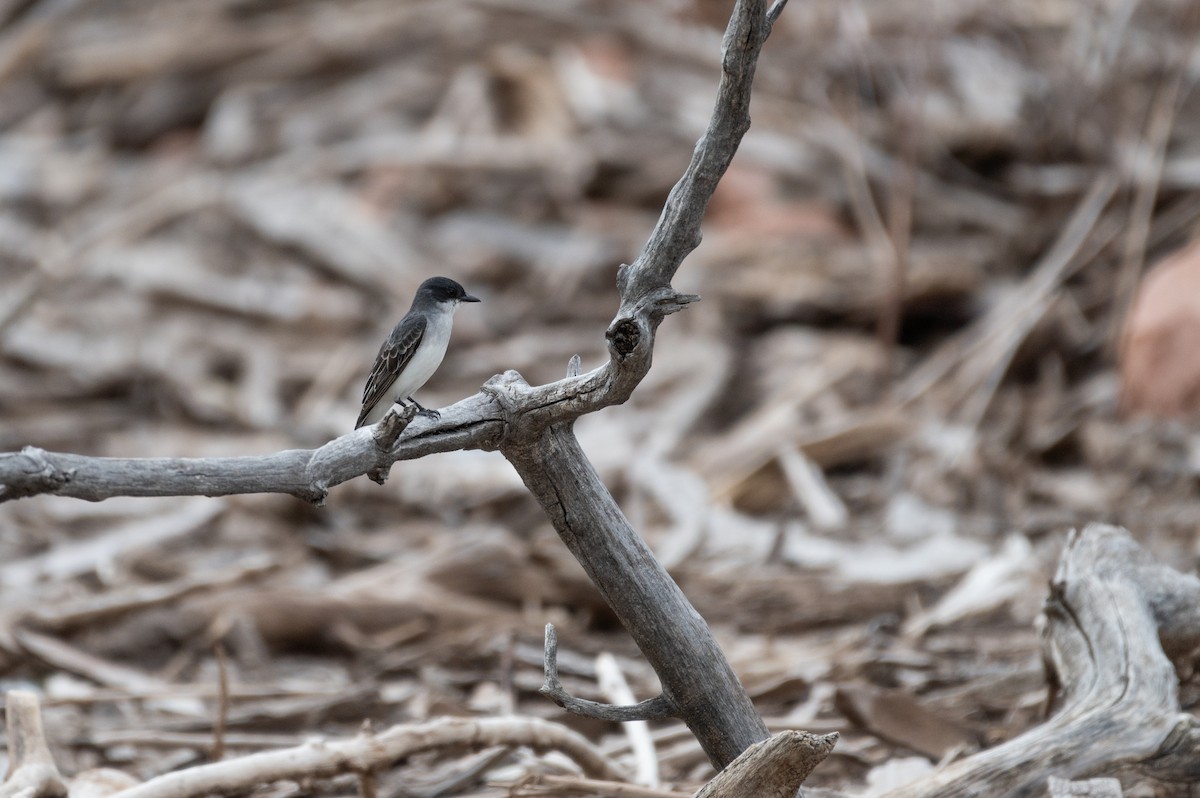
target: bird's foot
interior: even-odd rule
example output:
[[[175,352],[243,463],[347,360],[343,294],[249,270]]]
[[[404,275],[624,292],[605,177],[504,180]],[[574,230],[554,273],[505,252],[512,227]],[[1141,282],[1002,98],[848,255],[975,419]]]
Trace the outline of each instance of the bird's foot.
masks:
[[[432,420],[440,420],[440,411],[428,409],[422,406],[414,399],[410,397],[408,401],[417,408],[417,414],[431,419]]]

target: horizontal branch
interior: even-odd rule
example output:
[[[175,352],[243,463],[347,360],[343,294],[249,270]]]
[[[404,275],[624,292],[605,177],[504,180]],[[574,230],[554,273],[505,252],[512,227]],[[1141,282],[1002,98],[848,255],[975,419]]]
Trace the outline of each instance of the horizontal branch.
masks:
[[[635,309],[639,316],[618,318],[612,326],[624,332],[608,337],[612,359],[602,367],[541,386],[531,386],[514,370],[492,377],[476,394],[440,410],[440,419],[388,417],[378,425],[349,432],[315,449],[294,449],[263,455],[197,458],[112,458],[52,452],[35,447],[0,454],[0,502],[46,494],[96,501],[119,496],[220,496],[254,493],[288,494],[320,506],[332,487],[365,474],[381,484],[393,463],[456,450],[496,450],[507,444],[533,439],[551,424],[571,421],[587,413],[625,401],[649,368],[657,319],[698,299],[669,290],[657,292]]]
[[[356,430],[315,449],[294,449],[266,455],[199,458],[112,458],[50,452],[31,446],[14,453],[0,453],[0,502],[47,493],[94,501],[119,496],[219,496],[250,493],[279,493],[291,495],[319,505],[326,499],[329,488],[356,477],[371,474],[380,479],[395,460],[419,458],[428,454],[463,449],[493,449],[503,429],[503,420],[489,395],[481,393],[447,408],[438,423],[416,418],[390,449],[381,449],[372,428]]]
[[[419,753],[453,748],[479,750],[499,745],[526,746],[540,752],[551,750],[561,751],[579,764],[586,774],[599,778],[623,779],[625,774],[603,755],[583,736],[561,725],[536,718],[509,717],[505,718],[445,718],[420,724],[395,726],[377,735],[365,734],[350,740],[310,742],[294,748],[253,754],[236,759],[199,766],[157,777],[136,787],[118,793],[113,798],[183,798],[245,791],[274,781],[326,778],[345,773],[369,773],[389,767]]]

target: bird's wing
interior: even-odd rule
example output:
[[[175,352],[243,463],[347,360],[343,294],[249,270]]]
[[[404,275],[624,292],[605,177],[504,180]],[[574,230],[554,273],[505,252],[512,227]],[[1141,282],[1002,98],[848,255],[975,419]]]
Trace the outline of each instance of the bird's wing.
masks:
[[[406,317],[393,329],[389,337],[380,348],[364,389],[361,413],[356,428],[361,427],[365,418],[379,402],[393,399],[385,395],[394,381],[411,360],[422,340],[426,327],[426,317],[420,316]]]

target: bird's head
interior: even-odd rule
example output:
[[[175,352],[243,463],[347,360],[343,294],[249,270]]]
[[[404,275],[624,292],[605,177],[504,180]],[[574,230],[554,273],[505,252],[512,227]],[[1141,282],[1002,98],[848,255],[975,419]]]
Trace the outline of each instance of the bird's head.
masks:
[[[438,276],[427,279],[421,285],[418,290],[419,295],[423,294],[433,301],[440,303],[450,303],[456,305],[461,302],[481,302],[478,298],[467,294],[462,285],[447,277]]]

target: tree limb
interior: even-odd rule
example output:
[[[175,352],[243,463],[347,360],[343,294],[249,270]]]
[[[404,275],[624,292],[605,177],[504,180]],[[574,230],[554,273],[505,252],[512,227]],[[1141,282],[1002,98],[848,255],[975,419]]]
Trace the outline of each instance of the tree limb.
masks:
[[[885,798],[947,798],[972,795],[1045,796],[1048,776],[1074,780],[1131,769],[1165,782],[1195,783],[1200,780],[1200,721],[1179,707],[1179,676],[1168,652],[1173,652],[1185,678],[1189,676],[1200,647],[1200,579],[1154,562],[1125,529],[1093,523],[1069,538],[1046,602],[1043,648],[1052,677],[1061,685],[1061,710],[1048,722],[1004,744],[963,759],[908,786],[888,793]]]
[[[508,717],[504,718],[446,718],[419,724],[397,725],[379,734],[363,734],[349,740],[311,742],[294,748],[259,753],[162,775],[130,789],[118,793],[112,798],[180,798],[245,791],[269,782],[289,779],[324,778],[346,773],[369,773],[389,766],[422,752],[447,749],[480,750],[498,745],[528,746],[538,751],[559,750],[577,762],[588,775],[598,778],[621,780],[625,775],[580,734],[558,724],[535,718]]]
[[[669,284],[683,260],[700,242],[700,224],[709,201],[750,123],[749,100],[756,62],[770,27],[764,0],[738,0],[723,40],[722,75],[710,124],[697,143],[687,169],[672,191],[643,251],[633,263],[617,270],[621,305],[606,333],[610,361],[593,372],[534,389],[515,379],[494,394],[504,404],[537,408],[520,416],[520,423],[510,426],[499,447],[551,519],[558,532],[658,674],[665,696],[695,735],[714,766],[722,769],[749,747],[770,735],[706,624],[629,523],[580,448],[571,424],[578,415],[624,401],[650,369],[656,329],[661,320],[697,298],[676,293]],[[530,402],[529,395],[550,392],[563,383],[587,386],[565,402]]]
[[[621,621],[659,677],[665,695],[695,735],[714,766],[723,768],[748,747],[770,735],[707,625],[630,524],[584,454],[570,424],[558,424],[545,431],[542,438],[519,449],[502,450],[548,515],[563,541]]]
[[[97,501],[118,496],[220,496],[251,493],[284,493],[321,505],[331,487],[357,477],[373,474],[382,478],[396,460],[419,458],[429,454],[464,449],[494,449],[505,424],[489,394],[480,393],[443,410],[441,420],[433,423],[422,417],[404,428],[388,449],[381,450],[376,435],[382,435],[384,443],[394,430],[393,414],[374,428],[365,428],[343,435],[314,450],[293,449],[267,455],[199,458],[127,458],[95,457],[47,451],[27,446],[19,452],[0,453],[0,502],[46,494]]]

